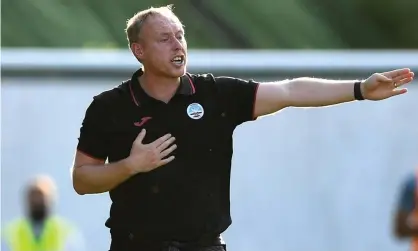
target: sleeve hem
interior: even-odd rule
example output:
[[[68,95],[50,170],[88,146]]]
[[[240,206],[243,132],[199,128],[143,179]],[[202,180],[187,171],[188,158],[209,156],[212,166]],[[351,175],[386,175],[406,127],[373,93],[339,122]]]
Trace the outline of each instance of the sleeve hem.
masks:
[[[255,113],[256,103],[257,95],[260,83],[256,83],[255,89],[254,92],[253,104],[252,119],[253,121],[257,119],[258,117],[258,115],[257,117]]]
[[[97,156],[93,154],[87,153],[86,151],[82,150],[79,148],[77,148],[77,151],[91,158],[102,161],[106,161],[107,158],[105,157]]]

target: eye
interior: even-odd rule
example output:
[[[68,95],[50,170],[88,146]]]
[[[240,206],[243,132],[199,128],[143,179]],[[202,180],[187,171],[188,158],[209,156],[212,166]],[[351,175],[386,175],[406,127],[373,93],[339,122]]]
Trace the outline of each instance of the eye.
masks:
[[[166,42],[170,39],[166,37],[159,40],[162,42]]]

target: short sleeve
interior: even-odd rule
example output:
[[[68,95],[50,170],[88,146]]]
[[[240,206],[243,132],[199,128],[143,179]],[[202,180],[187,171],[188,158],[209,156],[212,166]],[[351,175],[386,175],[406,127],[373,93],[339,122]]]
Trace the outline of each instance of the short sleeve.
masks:
[[[238,78],[226,77],[215,77],[215,81],[218,91],[223,98],[224,103],[223,103],[228,111],[229,115],[233,117],[237,125],[249,121],[255,120],[254,111],[255,101],[259,83],[252,80],[243,80]]]
[[[415,206],[415,199],[416,181],[415,176],[410,176],[412,177],[408,178],[401,188],[399,200],[398,205],[398,210],[401,211],[407,212],[411,212],[414,210]]]
[[[109,126],[109,122],[107,111],[105,106],[98,100],[95,97],[86,110],[85,115],[80,130],[80,136],[79,134],[77,149],[85,154],[97,159],[106,160],[108,156],[108,133],[107,127]]]

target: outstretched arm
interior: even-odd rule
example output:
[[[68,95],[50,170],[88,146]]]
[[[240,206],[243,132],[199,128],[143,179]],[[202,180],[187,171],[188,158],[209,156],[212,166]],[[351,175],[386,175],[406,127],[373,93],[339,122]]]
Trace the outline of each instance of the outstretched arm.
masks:
[[[350,80],[352,81],[338,80],[330,80],[314,78],[299,78],[277,82],[263,83],[259,85],[256,97],[254,112],[255,117],[273,113],[287,107],[316,107],[334,105],[355,100],[354,89],[355,82],[362,82],[359,86],[359,91],[364,98],[370,100],[380,100],[401,94],[406,93],[406,89],[397,89],[401,86],[412,81],[414,74],[410,69],[399,69],[397,70],[381,73],[375,73],[367,79],[362,81]]]

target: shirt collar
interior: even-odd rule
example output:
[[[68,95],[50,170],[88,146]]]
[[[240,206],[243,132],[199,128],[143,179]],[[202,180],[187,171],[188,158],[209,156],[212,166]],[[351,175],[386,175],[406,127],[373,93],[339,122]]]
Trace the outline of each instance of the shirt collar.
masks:
[[[136,104],[134,105],[140,106],[140,105],[148,102],[155,99],[151,97],[144,91],[139,82],[139,78],[143,73],[143,72],[142,68],[141,68],[133,74],[131,79],[129,83],[129,87],[133,102]],[[189,96],[195,94],[196,90],[195,91],[195,86],[191,77],[189,73],[184,74],[180,79],[180,84],[176,92],[176,95],[182,95]]]

